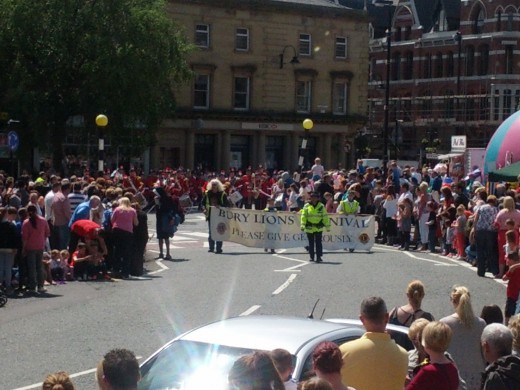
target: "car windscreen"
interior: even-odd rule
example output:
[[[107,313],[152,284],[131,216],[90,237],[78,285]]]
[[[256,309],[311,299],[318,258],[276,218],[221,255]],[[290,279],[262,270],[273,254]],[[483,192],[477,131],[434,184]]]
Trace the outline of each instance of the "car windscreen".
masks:
[[[227,389],[227,379],[230,368],[239,357],[253,352],[253,350],[182,340],[174,342],[155,356],[141,367],[141,379],[138,386],[138,390],[174,390]]]

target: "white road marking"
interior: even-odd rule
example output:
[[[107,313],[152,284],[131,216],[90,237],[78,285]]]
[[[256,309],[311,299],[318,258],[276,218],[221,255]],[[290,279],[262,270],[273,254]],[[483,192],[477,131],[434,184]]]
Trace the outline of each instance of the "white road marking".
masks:
[[[285,256],[283,256],[278,253],[272,256],[287,260],[300,263],[300,264],[283,269],[278,270],[274,270],[274,272],[302,272],[298,268],[309,265],[309,262]]]
[[[159,273],[169,269],[170,268],[163,264],[161,259],[155,261],[155,263],[161,268],[159,269],[148,273],[148,275],[151,275]]]
[[[74,378],[86,375],[93,373],[95,373],[97,369],[93,368],[94,369],[91,369],[72,374],[68,374],[70,378]],[[41,387],[43,383],[41,382],[39,383],[33,384],[28,386],[22,387],[13,390],[28,390],[32,389],[41,388]],[[135,356],[138,360],[142,359],[142,356]]]
[[[259,305],[254,305],[239,315],[240,316],[247,316],[251,314],[257,310],[262,306]]]
[[[417,260],[434,263],[437,266],[446,266],[450,267],[452,266],[456,266],[456,264],[448,264],[448,263],[430,259],[424,258],[417,256],[410,252],[406,251],[399,251],[402,253],[408,256]]]
[[[182,235],[195,236],[195,237],[208,238],[208,233],[196,232],[181,232]]]
[[[279,294],[285,289],[293,282],[297,275],[298,274],[292,274],[287,280],[286,282],[285,282],[272,293],[272,295],[277,295]]]

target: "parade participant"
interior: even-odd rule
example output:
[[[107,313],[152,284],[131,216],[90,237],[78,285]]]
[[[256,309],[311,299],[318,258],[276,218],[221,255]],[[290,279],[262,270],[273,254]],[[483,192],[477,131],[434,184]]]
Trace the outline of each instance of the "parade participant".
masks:
[[[311,195],[310,201],[306,204],[302,210],[301,219],[301,230],[305,232],[307,235],[309,246],[310,261],[314,261],[316,256],[316,262],[322,262],[323,249],[322,248],[322,235],[324,227],[328,231],[330,231],[330,220],[324,205],[320,201],[320,193],[314,191]]]
[[[275,200],[271,197],[272,198],[268,198],[267,205],[267,206],[264,210],[264,212],[276,212],[282,209],[280,208],[278,208],[275,204]],[[264,248],[264,252],[268,252],[269,251],[273,254],[275,253],[275,249],[273,248]]]
[[[204,193],[203,208],[204,213],[208,222],[209,235],[208,236],[209,249],[208,252],[214,252],[217,254],[222,254],[222,241],[213,241],[211,234],[211,207],[228,207],[228,200],[226,195],[224,191],[222,183],[216,179],[210,181],[208,190]]]
[[[342,215],[357,215],[360,211],[360,207],[359,203],[355,198],[359,195],[358,192],[352,189],[347,190],[347,195],[346,199],[340,201],[338,206],[336,212]]]

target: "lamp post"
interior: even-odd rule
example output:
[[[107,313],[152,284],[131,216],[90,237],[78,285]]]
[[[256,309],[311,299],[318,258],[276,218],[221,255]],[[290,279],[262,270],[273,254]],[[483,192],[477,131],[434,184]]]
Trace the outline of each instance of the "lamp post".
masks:
[[[314,125],[312,120],[308,118],[307,118],[303,120],[302,125],[304,129],[304,139],[302,140],[301,149],[302,153],[299,157],[298,165],[300,166],[300,173],[303,173],[304,164],[305,160],[305,155],[307,155],[306,148],[307,148],[308,136],[309,131],[313,128],[313,124]]]
[[[104,129],[108,123],[108,119],[106,115],[101,114],[96,117],[95,122],[97,126],[98,130],[98,172],[103,176],[104,168]]]
[[[389,148],[389,111],[390,89],[390,76],[391,54],[391,38],[392,18],[393,0],[373,0],[372,5],[379,7],[387,7],[388,11],[388,27],[386,30],[386,53],[387,51],[386,70],[385,97],[384,112],[383,139],[383,165],[385,169],[387,169]]]
[[[456,105],[456,121],[458,121],[458,118],[460,114],[460,90],[461,70],[461,66],[462,44],[462,39],[461,32],[457,31],[453,36],[454,41],[456,42],[458,46],[457,67],[456,94],[457,92]],[[458,130],[457,133],[458,135]]]

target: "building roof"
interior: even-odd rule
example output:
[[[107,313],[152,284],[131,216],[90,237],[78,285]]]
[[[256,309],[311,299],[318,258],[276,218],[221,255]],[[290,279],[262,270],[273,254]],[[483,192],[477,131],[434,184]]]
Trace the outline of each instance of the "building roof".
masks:
[[[414,0],[420,25],[423,27],[423,32],[430,32],[433,26],[437,23],[441,10],[444,9],[448,25],[449,30],[454,30],[458,29],[460,18],[460,0]]]

